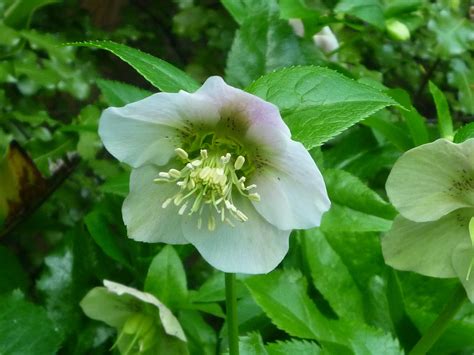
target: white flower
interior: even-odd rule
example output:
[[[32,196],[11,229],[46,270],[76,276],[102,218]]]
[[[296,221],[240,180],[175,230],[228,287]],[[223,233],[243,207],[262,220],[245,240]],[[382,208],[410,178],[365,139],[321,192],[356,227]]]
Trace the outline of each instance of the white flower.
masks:
[[[177,244],[192,243],[210,264],[224,272],[265,273],[275,268],[287,252],[289,235],[292,229],[311,228],[320,224],[321,216],[330,206],[322,176],[311,157],[301,143],[291,140],[289,129],[281,118],[277,107],[241,90],[229,86],[219,77],[210,77],[196,93],[159,93],[121,108],[110,108],[104,111],[100,120],[99,133],[108,151],[118,159],[133,167],[130,184],[130,192],[124,203],[122,211],[129,237],[138,241]]]

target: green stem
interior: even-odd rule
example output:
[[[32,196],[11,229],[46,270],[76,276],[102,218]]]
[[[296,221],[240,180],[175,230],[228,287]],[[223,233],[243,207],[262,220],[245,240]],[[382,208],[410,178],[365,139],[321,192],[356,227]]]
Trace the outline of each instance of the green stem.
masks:
[[[235,274],[231,273],[225,273],[226,300],[226,316],[228,331],[229,353],[231,355],[239,355],[238,331],[237,308],[236,294],[235,283]]]
[[[457,312],[466,299],[466,293],[462,285],[459,285],[450,300],[446,304],[436,320],[430,327],[410,352],[409,355],[423,355],[427,353],[443,333],[451,320]]]

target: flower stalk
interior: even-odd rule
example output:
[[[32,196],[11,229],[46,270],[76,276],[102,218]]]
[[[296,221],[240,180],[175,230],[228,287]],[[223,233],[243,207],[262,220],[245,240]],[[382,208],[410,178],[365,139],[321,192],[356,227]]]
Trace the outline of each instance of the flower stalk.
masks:
[[[225,273],[226,302],[226,317],[227,322],[228,332],[229,354],[232,355],[239,355],[238,330],[237,303],[236,298],[235,277],[235,273]]]
[[[445,331],[449,323],[455,315],[466,299],[466,293],[463,286],[459,285],[456,289],[451,298],[446,304],[438,317],[410,352],[409,355],[423,355],[427,353]]]

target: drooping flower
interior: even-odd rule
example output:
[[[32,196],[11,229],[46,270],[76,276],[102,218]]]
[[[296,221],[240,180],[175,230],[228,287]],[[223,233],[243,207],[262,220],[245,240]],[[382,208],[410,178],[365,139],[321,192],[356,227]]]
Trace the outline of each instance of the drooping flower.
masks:
[[[321,216],[330,206],[322,176],[311,157],[301,143],[292,140],[289,129],[283,121],[276,106],[243,91],[229,86],[219,77],[210,77],[196,93],[159,93],[121,108],[110,108],[104,111],[100,120],[99,133],[108,151],[118,159],[133,167],[130,183],[130,192],[124,203],[122,211],[129,237],[138,241],[177,244],[192,243],[210,264],[224,272],[265,273],[275,268],[287,252],[289,235],[292,229],[311,228],[320,224]]]
[[[458,277],[463,284],[471,301],[474,301],[474,271],[472,273],[474,250],[474,139],[470,139],[460,144],[455,144],[443,138],[434,142],[417,147],[405,153],[395,164],[388,178],[386,187],[389,198],[400,213],[395,219],[391,229],[382,240],[382,247],[385,260],[389,265],[401,270],[413,271],[428,276],[443,278]]]
[[[104,287],[97,287],[91,290],[81,301],[80,305],[86,315],[93,319],[102,321],[112,327],[116,328],[119,334],[115,343],[121,354],[162,354],[174,352],[170,349],[180,350],[175,353],[187,353],[186,337],[178,321],[167,307],[152,295],[118,283],[104,280]]]

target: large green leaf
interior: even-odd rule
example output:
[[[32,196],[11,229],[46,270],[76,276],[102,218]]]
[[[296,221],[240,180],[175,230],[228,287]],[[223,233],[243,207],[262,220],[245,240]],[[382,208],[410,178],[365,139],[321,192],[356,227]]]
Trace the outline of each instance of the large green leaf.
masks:
[[[15,0],[5,12],[3,22],[7,25],[16,29],[22,29],[28,27],[32,14],[39,8],[52,3],[60,2],[60,0]]]
[[[169,307],[173,309],[174,308],[185,303],[188,296],[188,292],[186,278],[186,274],[180,258],[174,249],[171,245],[167,245],[154,258],[149,268],[145,283],[145,291],[154,295]]]
[[[311,273],[314,285],[323,295],[337,314],[341,317],[360,321],[364,321],[363,297],[350,273],[350,271],[327,241],[323,233],[318,229],[311,229],[313,230],[303,231],[301,240],[303,245],[304,254],[308,263]]]
[[[56,353],[62,340],[60,335],[48,318],[45,310],[40,307],[26,301],[21,294],[15,292],[10,295],[5,295],[0,298],[0,353],[4,354],[19,355],[46,355]]]
[[[148,81],[157,88],[165,92],[177,92],[181,90],[192,92],[199,88],[199,84],[185,73],[169,63],[153,56],[122,44],[115,43],[110,41],[89,41],[85,42],[70,43],[71,45],[91,47],[106,50],[112,53],[129,64]]]
[[[247,91],[273,103],[278,106],[285,121],[289,126],[294,138],[302,142],[308,149],[321,144],[358,122],[385,107],[397,104],[394,100],[374,88],[361,84],[342,75],[330,69],[311,66],[285,68],[266,75],[257,80],[248,87]]]

